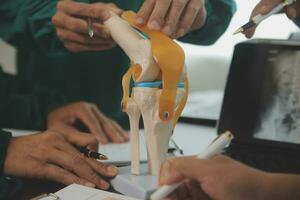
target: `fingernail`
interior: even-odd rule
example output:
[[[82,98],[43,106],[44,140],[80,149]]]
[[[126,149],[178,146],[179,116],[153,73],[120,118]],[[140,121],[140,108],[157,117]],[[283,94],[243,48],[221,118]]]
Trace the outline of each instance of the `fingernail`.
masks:
[[[121,143],[125,142],[126,138],[125,137],[121,132],[119,136],[119,140]]]
[[[155,30],[160,30],[160,25],[157,21],[153,20],[154,21],[151,21],[148,25],[149,28]]]
[[[107,169],[107,170],[111,175],[115,175],[118,174],[118,170],[119,171],[117,167],[113,166],[109,166]]]
[[[136,20],[136,22],[139,26],[140,25],[144,24],[144,19],[140,17],[139,16]]]
[[[177,33],[176,35],[179,37],[180,37],[184,36],[185,32],[185,31],[182,27]]]
[[[104,137],[100,136],[96,139],[102,144],[107,144],[108,142],[108,140]]]
[[[106,11],[104,11],[103,14],[103,20],[105,21],[110,18],[110,12]]]
[[[170,26],[165,26],[167,27],[164,27],[162,31],[167,35],[170,36],[172,34],[171,31],[172,33],[171,28]]]
[[[101,187],[102,185],[101,189],[103,189],[107,190],[110,186],[110,184],[109,184],[105,181],[101,180]]]
[[[269,6],[262,6],[261,9],[261,13],[264,14],[268,12],[269,12],[270,9]]]
[[[88,182],[87,181],[84,185],[88,187],[95,188],[95,184]]]

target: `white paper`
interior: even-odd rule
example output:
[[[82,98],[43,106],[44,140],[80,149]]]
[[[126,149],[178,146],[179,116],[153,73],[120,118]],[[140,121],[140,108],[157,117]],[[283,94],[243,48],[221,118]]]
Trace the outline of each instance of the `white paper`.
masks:
[[[91,188],[76,184],[72,184],[59,191],[55,193],[60,199],[61,200],[137,200],[139,199],[129,197],[122,195],[101,190],[93,188]],[[51,200],[54,198],[52,197],[45,197],[47,198],[43,198],[43,200]]]

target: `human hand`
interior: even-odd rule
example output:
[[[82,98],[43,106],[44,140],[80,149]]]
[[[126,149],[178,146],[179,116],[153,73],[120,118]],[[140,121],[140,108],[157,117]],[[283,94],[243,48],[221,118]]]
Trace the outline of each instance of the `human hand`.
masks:
[[[110,16],[110,12],[113,12],[121,16],[122,10],[118,8],[115,4],[109,3],[98,3],[90,4],[80,3],[73,1],[58,1],[56,13],[52,18],[52,22],[56,29],[57,35],[62,42],[63,42],[65,47],[72,52],[89,51],[98,51],[111,49],[115,46],[115,42],[112,39],[109,30],[103,24]],[[90,16],[93,22],[94,35],[91,39],[88,34],[88,24],[87,20]]]
[[[91,187],[97,187],[103,189],[107,189],[111,186],[103,177],[111,178],[117,175],[118,169],[112,165],[107,165],[90,158],[84,157],[74,146],[83,147],[88,146],[90,150],[97,151],[98,146],[95,137],[89,134],[84,134],[76,132],[69,132],[61,133],[50,131],[46,131],[42,133],[26,136],[12,138],[9,144],[4,165],[4,174],[6,175],[20,177],[42,179],[48,179],[54,181],[60,182],[67,185],[70,184],[75,183]]]
[[[54,110],[48,115],[48,129],[61,132],[67,132],[69,131],[74,132],[78,132],[81,130],[77,130],[76,126],[78,122],[82,124],[93,134],[97,141],[104,144],[110,141],[116,143],[120,143],[125,142],[129,140],[129,136],[127,132],[122,129],[115,121],[107,117],[98,109],[97,105],[91,103],[83,102],[78,102],[61,107]]]
[[[163,31],[164,33],[173,38],[176,38],[184,36],[187,33],[193,30],[199,29],[205,24],[206,18],[207,13],[206,12],[205,4],[204,0],[145,0],[142,6],[137,14],[137,19],[136,21],[138,25],[143,25],[147,24],[150,29]]]
[[[160,174],[160,185],[177,183],[183,180],[186,180],[182,186],[180,187],[169,196],[170,199],[199,199],[230,200],[237,200],[244,199],[242,200],[253,199],[259,200],[268,199],[263,196],[271,191],[266,189],[268,186],[270,178],[269,174],[255,169],[233,160],[225,156],[216,156],[210,159],[202,160],[192,157],[184,157],[167,160],[162,166]]]
[[[282,0],[261,0],[255,7],[252,12],[250,19],[250,20],[254,17],[259,14],[261,14],[263,15],[268,13],[279,4],[283,2]],[[284,11],[289,18],[293,20],[294,19],[296,18],[300,11],[300,3],[298,0],[298,2],[291,4],[293,5],[287,6],[285,7]],[[247,38],[249,38],[253,37],[254,34],[257,27],[258,26],[255,26],[245,31],[244,33]]]

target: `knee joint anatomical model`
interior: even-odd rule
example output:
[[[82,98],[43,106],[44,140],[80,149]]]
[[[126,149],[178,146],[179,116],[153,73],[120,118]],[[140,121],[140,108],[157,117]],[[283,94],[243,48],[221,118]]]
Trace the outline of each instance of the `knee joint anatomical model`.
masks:
[[[129,115],[131,134],[130,133],[131,153],[131,168],[132,174],[139,174],[139,142],[139,122],[141,115],[144,124],[146,144],[147,146],[149,172],[153,175],[158,175],[161,163],[166,159],[169,141],[174,128],[187,100],[188,90],[188,82],[186,74],[184,53],[181,47],[167,36],[158,31],[150,31],[146,26],[140,27],[135,26],[135,13],[129,11],[123,13],[122,18],[118,16],[114,15],[105,22],[111,33],[112,37],[116,42],[125,52],[131,60],[131,65],[128,71],[123,77],[122,86],[123,84],[123,90],[122,109]],[[133,78],[134,86],[130,91],[130,82]]]

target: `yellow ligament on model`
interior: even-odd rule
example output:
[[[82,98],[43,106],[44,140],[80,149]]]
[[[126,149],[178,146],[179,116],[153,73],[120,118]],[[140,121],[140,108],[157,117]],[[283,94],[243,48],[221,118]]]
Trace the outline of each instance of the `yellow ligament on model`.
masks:
[[[185,84],[185,93],[175,112],[175,105],[177,90],[177,84],[179,83],[180,79],[183,69],[185,61],[185,56],[183,51],[181,47],[175,42],[163,33],[159,31],[154,31],[149,29],[145,26],[141,27],[136,26],[135,22],[136,16],[135,12],[129,11],[123,12],[122,18],[126,20],[130,25],[138,29],[149,36],[150,38],[152,49],[152,53],[157,63],[161,69],[162,75],[162,79],[163,85],[161,95],[159,101],[159,115],[160,119],[164,121],[168,121],[172,120],[174,127],[186,103],[188,94],[188,79],[184,80]],[[133,75],[135,81],[139,76],[141,71],[141,67],[132,63],[127,73],[123,77],[123,81],[122,81],[124,93],[123,92],[122,107],[125,112],[127,102],[129,97],[129,88],[131,76]]]

